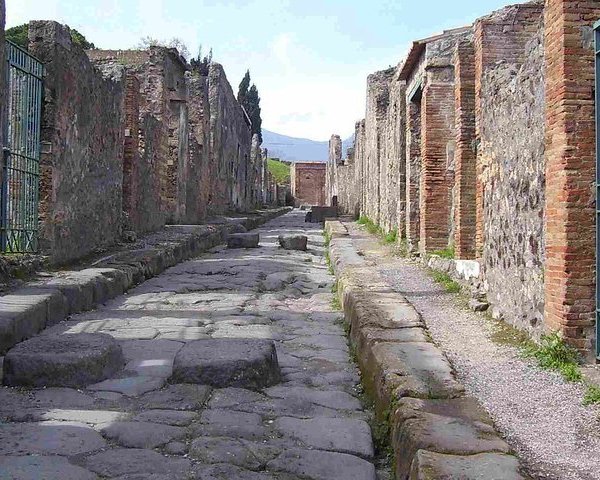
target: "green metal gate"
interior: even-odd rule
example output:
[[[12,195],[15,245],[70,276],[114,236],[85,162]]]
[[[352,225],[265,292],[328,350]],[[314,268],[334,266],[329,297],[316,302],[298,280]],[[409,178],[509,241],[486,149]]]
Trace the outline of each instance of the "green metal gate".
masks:
[[[596,71],[595,82],[595,95],[596,141],[596,176],[595,180],[596,186],[596,355],[600,360],[600,284],[598,271],[600,273],[600,20],[594,25],[595,35],[595,67]]]
[[[3,112],[5,129],[4,135],[1,195],[0,200],[0,253],[35,252],[38,248],[38,220],[40,140],[41,109],[43,81],[43,64],[23,49],[6,41],[7,72],[6,105]]]

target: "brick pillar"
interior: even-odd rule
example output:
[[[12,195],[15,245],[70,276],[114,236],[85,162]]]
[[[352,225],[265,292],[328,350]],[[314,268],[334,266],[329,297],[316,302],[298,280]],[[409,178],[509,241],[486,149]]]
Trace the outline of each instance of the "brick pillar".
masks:
[[[420,186],[421,164],[421,98],[411,101],[407,101],[406,138],[407,136],[406,187],[406,215],[405,224],[407,244],[410,250],[414,250],[418,249],[418,245],[420,232],[419,223],[419,192]]]
[[[593,187],[595,179],[594,58],[591,42],[591,26],[600,16],[600,2],[592,0],[546,0],[545,16],[546,150],[546,199],[545,212],[546,234],[545,295],[545,325],[548,330],[559,330],[569,342],[591,356],[593,344],[593,329],[595,313],[595,263],[594,198]]]
[[[427,83],[423,91],[422,108],[422,133],[421,152],[422,160],[420,186],[420,239],[419,248],[423,254],[434,250],[447,248],[449,241],[450,191],[451,187],[447,180],[447,156],[449,143],[454,141],[454,82],[433,81]]]
[[[458,43],[455,55],[455,95],[456,117],[455,194],[455,233],[454,240],[456,257],[460,259],[475,259],[476,215],[476,159],[474,147],[475,135],[475,80],[474,47],[470,41],[463,41]]]

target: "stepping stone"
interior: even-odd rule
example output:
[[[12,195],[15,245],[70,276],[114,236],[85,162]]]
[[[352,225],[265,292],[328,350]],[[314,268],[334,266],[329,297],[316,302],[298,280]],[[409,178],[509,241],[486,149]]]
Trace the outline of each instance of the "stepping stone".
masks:
[[[69,387],[80,388],[103,380],[113,375],[123,366],[124,360],[120,344],[110,335],[99,333],[81,333],[79,334],[49,335],[35,337],[19,344],[9,351],[4,360],[4,384],[10,386],[47,387]]]
[[[259,241],[259,233],[236,233],[227,235],[227,248],[254,248],[258,247]]]
[[[93,473],[86,470],[78,466],[70,464],[66,458],[55,456],[0,456],[0,478],[5,479],[32,480],[97,480],[98,477]]]
[[[205,384],[220,388],[229,387],[238,387],[256,390],[276,384],[280,381],[280,371],[274,343],[270,340],[256,339],[224,339],[199,340],[187,343],[176,355],[173,368],[173,374],[170,379],[170,383],[188,383]]]
[[[296,250],[307,251],[307,236],[303,235],[279,235],[278,240],[281,247],[287,250]]]

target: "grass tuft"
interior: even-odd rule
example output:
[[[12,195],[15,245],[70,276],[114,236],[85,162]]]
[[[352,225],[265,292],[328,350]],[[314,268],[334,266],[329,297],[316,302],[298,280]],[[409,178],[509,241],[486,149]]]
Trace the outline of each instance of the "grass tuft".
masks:
[[[394,229],[389,232],[383,235],[383,242],[386,244],[393,244],[397,242],[398,236],[398,229]]]
[[[455,253],[454,246],[449,246],[444,249],[438,250],[431,252],[432,255],[436,255],[442,258],[449,259],[454,259],[455,257]]]
[[[539,366],[544,369],[556,371],[560,373],[566,381],[575,382],[579,382],[583,378],[579,366],[580,357],[578,351],[567,344],[557,331],[547,335],[543,335],[539,344],[532,345],[524,348],[523,352],[525,356],[536,359]]]
[[[381,228],[375,223],[372,220],[365,216],[360,216],[359,220],[356,222],[360,225],[364,225],[369,233],[377,235],[381,235]]]
[[[588,385],[587,390],[584,396],[583,401],[583,405],[589,405],[596,404],[600,403],[600,387],[593,385]]]
[[[448,273],[437,270],[431,270],[431,274],[434,281],[441,284],[448,293],[458,293],[462,290],[460,284],[453,280]]]

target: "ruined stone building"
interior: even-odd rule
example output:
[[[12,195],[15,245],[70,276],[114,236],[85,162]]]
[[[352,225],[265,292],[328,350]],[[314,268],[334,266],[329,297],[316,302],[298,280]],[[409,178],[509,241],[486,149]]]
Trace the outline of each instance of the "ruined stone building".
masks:
[[[319,206],[325,205],[325,194],[326,174],[327,164],[322,162],[296,162],[291,165],[291,193],[297,206],[305,204]]]
[[[250,119],[237,100],[221,65],[211,62],[206,73],[194,71],[174,48],[154,47],[143,50],[84,50],[72,40],[69,28],[52,21],[34,21],[29,24],[29,53],[43,63],[45,70],[41,125],[40,220],[40,243],[42,251],[58,264],[74,260],[118,241],[126,230],[141,234],[159,229],[166,224],[200,224],[208,217],[230,212],[248,211],[276,201],[276,186],[269,172],[257,136],[252,139]]]
[[[457,262],[476,261],[480,274],[478,280],[485,290],[495,315],[537,337],[545,331],[558,331],[591,359],[595,353],[594,72],[593,25],[600,17],[599,1],[540,0],[509,6],[477,20],[473,24],[414,42],[406,58],[394,68],[374,73],[367,78],[366,118],[356,124],[354,146],[343,160],[339,135],[331,137],[326,189],[328,204],[337,204],[342,213],[367,216],[386,231],[397,230],[400,241],[422,256],[451,248]]]

